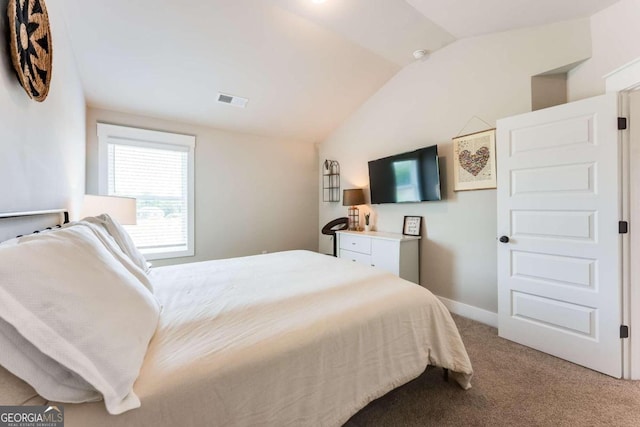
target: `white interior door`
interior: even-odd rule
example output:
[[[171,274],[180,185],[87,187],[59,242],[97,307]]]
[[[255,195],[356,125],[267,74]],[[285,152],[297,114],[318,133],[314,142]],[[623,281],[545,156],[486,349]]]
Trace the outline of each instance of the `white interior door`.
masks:
[[[503,242],[498,242],[498,275],[499,335],[503,337],[615,377],[621,377],[622,361],[620,331],[621,315],[621,241],[618,226],[621,208],[620,195],[619,149],[617,123],[617,94],[610,94],[500,120],[497,125],[498,231]]]

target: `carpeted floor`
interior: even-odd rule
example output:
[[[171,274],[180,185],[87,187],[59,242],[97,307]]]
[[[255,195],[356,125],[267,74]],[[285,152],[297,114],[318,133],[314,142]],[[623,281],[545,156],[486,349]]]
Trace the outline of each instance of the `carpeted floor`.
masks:
[[[369,404],[347,422],[345,427],[427,426],[640,426],[640,381],[618,380],[498,337],[497,329],[454,315],[474,369],[473,388],[467,391],[462,390],[454,381],[443,382],[441,369],[429,368],[418,378]]]

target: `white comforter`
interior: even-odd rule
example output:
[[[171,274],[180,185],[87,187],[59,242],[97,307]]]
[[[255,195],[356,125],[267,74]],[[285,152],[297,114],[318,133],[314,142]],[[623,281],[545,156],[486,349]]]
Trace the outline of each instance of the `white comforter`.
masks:
[[[429,364],[448,368],[463,388],[467,388],[473,370],[455,325],[445,307],[428,290],[382,271],[340,259],[303,251],[294,251],[257,256],[157,268],[151,274],[157,296],[163,305],[160,323],[134,388],[142,403],[141,408],[117,416],[107,415],[103,403],[64,405],[66,426],[256,426],[339,426],[370,401],[420,375]]]

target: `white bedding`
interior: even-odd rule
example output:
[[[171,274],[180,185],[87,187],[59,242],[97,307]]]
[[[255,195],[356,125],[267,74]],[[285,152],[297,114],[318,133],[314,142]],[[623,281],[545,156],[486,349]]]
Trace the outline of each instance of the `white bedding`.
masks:
[[[339,426],[370,401],[420,375],[429,364],[448,368],[463,388],[469,387],[472,368],[454,323],[445,307],[424,288],[373,268],[306,251],[293,251],[265,255],[156,268],[151,273],[155,294],[163,306],[160,323],[150,346],[134,390],[142,403],[142,407],[117,416],[107,415],[103,402],[65,405],[65,426],[246,426],[261,425],[284,426]]]

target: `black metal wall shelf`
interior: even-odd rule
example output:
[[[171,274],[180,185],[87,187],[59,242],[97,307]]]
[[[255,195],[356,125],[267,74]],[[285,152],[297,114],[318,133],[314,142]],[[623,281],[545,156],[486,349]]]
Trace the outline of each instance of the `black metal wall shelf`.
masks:
[[[340,166],[338,162],[334,160],[325,160],[323,170],[323,202],[340,202]]]

